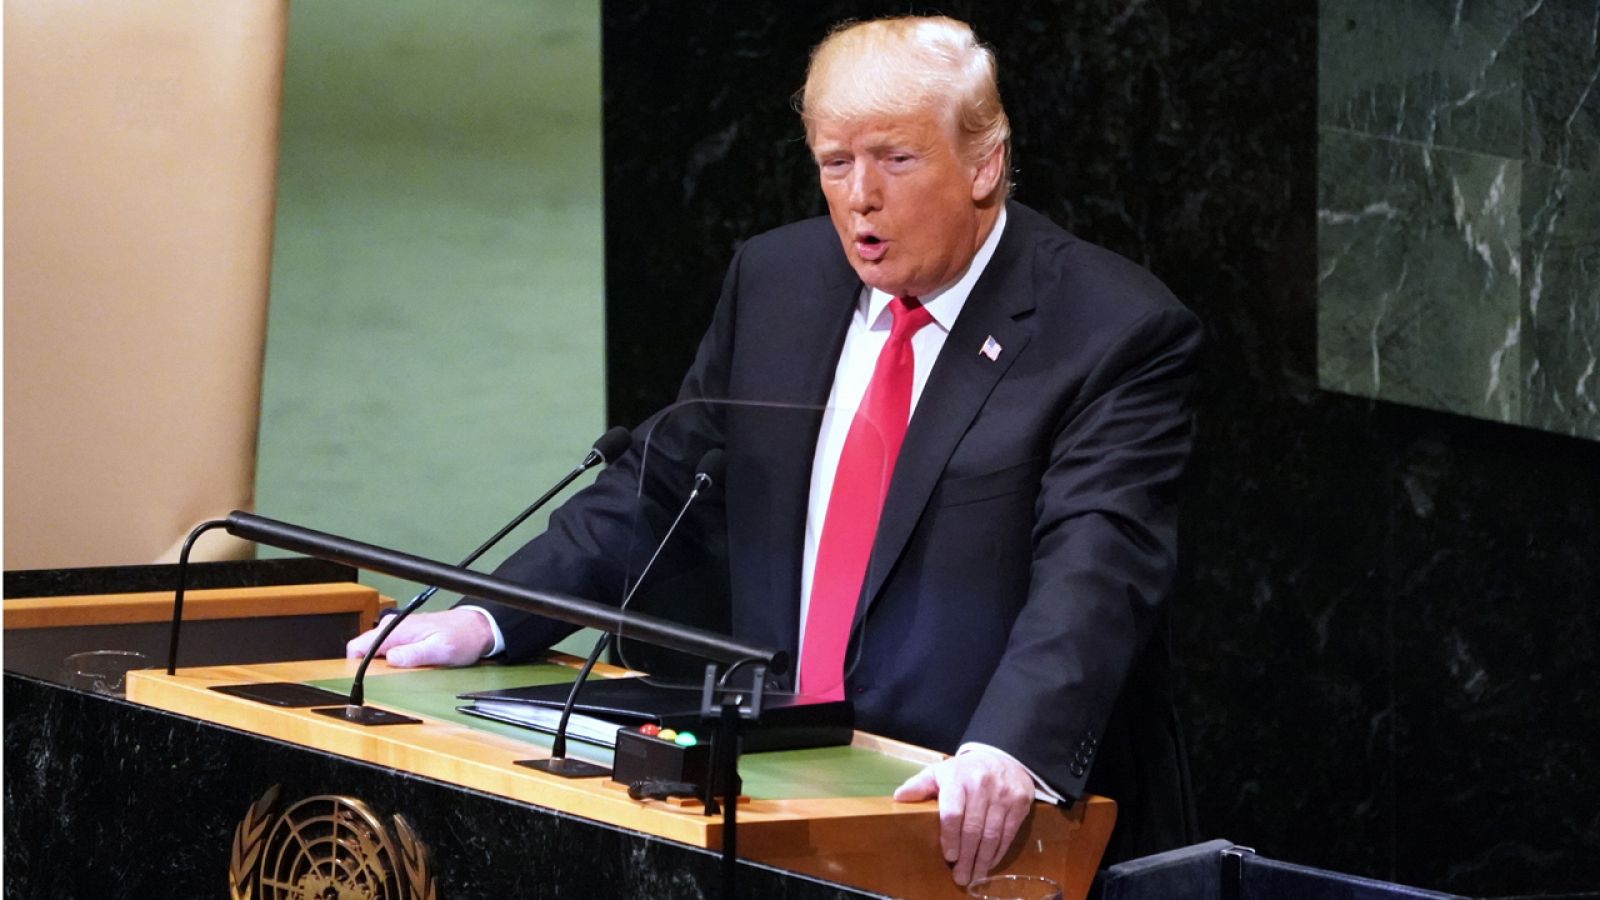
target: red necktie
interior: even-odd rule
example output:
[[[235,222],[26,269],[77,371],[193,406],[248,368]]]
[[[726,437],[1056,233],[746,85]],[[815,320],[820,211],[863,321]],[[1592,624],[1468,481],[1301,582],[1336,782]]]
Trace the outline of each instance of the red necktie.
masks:
[[[884,500],[909,419],[915,367],[911,336],[933,319],[915,298],[895,298],[890,305],[893,321],[891,333],[878,358],[871,381],[849,429],[838,462],[817,551],[799,670],[799,690],[836,699],[842,697],[845,651],[863,583]]]

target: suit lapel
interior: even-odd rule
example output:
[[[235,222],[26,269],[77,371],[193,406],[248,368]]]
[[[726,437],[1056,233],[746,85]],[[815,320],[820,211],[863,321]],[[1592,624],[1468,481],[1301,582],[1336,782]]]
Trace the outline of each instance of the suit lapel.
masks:
[[[856,618],[858,626],[879,597],[956,446],[1003,375],[1018,358],[1031,337],[1031,328],[1017,320],[1035,307],[1031,273],[1031,246],[1019,216],[1011,216],[994,254],[946,340],[911,419],[883,509]],[[991,336],[1002,349],[994,361],[980,351]]]
[[[773,490],[769,495],[770,508],[753,512],[749,521],[763,522],[771,530],[770,557],[759,561],[768,583],[768,600],[780,611],[772,622],[779,645],[794,651],[797,645],[805,528],[814,451],[824,408],[831,390],[838,358],[862,286],[840,253],[836,264],[824,267],[820,278],[799,283],[773,334],[781,337],[766,344],[772,357],[762,371],[775,373],[783,382],[769,385],[761,400],[777,399],[813,407],[772,415],[759,443]]]

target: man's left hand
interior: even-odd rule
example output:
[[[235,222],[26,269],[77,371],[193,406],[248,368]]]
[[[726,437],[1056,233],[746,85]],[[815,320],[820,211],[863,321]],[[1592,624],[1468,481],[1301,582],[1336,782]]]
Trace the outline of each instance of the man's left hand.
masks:
[[[938,797],[940,816],[940,844],[946,862],[953,865],[953,878],[959,886],[988,874],[1005,855],[1030,810],[1036,794],[1033,780],[1023,765],[1004,753],[981,747],[929,766],[895,789],[894,800],[908,803]]]

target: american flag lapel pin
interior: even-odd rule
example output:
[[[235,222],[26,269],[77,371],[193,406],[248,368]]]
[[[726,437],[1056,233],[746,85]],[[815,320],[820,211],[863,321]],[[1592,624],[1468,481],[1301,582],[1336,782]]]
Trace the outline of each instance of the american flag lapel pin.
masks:
[[[995,339],[991,334],[986,339],[984,343],[980,349],[980,353],[991,361],[997,360],[1003,348]]]

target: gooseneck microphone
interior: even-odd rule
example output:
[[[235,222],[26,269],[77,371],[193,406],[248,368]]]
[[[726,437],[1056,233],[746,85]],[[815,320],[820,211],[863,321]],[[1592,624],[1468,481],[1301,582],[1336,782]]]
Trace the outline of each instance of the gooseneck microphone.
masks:
[[[537,590],[514,582],[395,550],[235,510],[224,519],[203,523],[197,530],[219,527],[244,540],[426,584],[437,584],[443,589],[482,598],[576,626],[627,633],[640,641],[725,664],[755,661],[775,674],[787,673],[790,661],[788,652],[752,644],[656,616],[621,611],[615,606],[562,594]],[[174,596],[174,630],[181,624],[181,598]],[[176,643],[169,646],[169,663],[175,660]]]
[[[347,704],[343,706],[313,709],[318,713],[365,725],[394,724],[416,720],[364,706],[364,677],[378,650],[400,623],[438,592],[438,586],[429,586],[412,598],[402,610],[386,617],[383,626],[365,654],[354,677]],[[616,425],[596,440],[583,460],[554,485],[457,564],[463,568],[474,562],[589,469],[612,462],[627,450],[631,442],[630,430]]]
[[[569,778],[590,777],[608,775],[610,770],[584,761],[566,756],[567,728],[580,691],[600,655],[610,646],[614,635],[606,631],[597,640],[574,680],[557,725],[549,759],[529,761],[523,764],[531,768]],[[698,463],[691,491],[671,524],[621,602],[619,611],[624,611],[692,505],[703,493],[722,482],[726,463],[724,451],[718,447],[705,452]]]

